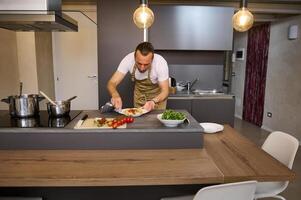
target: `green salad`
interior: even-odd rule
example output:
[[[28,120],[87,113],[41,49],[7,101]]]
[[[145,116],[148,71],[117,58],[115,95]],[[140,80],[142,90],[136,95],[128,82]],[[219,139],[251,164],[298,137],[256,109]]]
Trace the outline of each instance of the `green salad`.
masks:
[[[166,110],[162,115],[162,119],[165,120],[182,120],[186,118],[185,114],[183,114],[183,113],[172,110],[168,109],[170,110]]]

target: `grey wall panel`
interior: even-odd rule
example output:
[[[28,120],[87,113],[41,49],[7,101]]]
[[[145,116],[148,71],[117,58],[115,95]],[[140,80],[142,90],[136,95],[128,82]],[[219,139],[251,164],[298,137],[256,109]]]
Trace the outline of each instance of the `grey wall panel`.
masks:
[[[232,45],[233,32],[232,25],[232,16],[234,12],[234,8],[226,7],[193,6],[175,5],[150,5],[155,14],[155,21],[153,25],[150,29],[150,41],[155,45],[157,49],[178,50],[232,50]]]
[[[223,77],[223,65],[169,65],[169,70],[170,76],[174,77],[175,78],[177,82],[182,81],[192,81],[197,78],[199,78],[199,82],[198,80],[193,87],[195,89],[216,89],[220,90],[222,89]]]
[[[111,99],[107,91],[106,86],[107,82],[116,70],[123,57],[134,50],[138,43],[143,42],[143,32],[136,27],[132,19],[132,15],[135,9],[139,6],[139,2],[134,0],[129,1],[115,0],[105,1],[107,0],[98,0],[98,10],[97,14],[98,18],[98,58],[99,68],[98,72],[99,78],[99,104],[100,106]],[[124,101],[124,107],[128,107],[132,106],[133,93],[132,84],[128,75],[120,85],[118,89]]]
[[[206,65],[223,65],[224,63],[224,51],[201,51],[181,50],[156,50],[156,54],[157,53],[163,56],[167,61],[169,65],[174,64],[197,65],[201,64]]]

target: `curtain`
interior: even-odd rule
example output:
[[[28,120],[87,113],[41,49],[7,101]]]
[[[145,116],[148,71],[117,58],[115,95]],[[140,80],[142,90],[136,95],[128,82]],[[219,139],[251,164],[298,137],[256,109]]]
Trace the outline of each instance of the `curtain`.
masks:
[[[264,110],[264,106],[265,90],[266,80],[267,66],[269,45],[270,31],[270,24],[263,24],[265,25],[256,26],[249,30],[248,35],[247,59],[246,62],[245,86],[244,90],[243,113],[243,119],[256,125],[261,127],[262,123]]]

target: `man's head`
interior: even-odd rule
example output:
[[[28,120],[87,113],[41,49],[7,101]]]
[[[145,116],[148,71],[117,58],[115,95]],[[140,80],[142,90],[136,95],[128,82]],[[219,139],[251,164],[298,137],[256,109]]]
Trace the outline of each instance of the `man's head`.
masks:
[[[139,71],[139,72],[143,73],[148,70],[151,66],[152,61],[154,56],[154,49],[151,43],[147,42],[142,42],[136,47],[135,54],[135,60],[137,67]]]

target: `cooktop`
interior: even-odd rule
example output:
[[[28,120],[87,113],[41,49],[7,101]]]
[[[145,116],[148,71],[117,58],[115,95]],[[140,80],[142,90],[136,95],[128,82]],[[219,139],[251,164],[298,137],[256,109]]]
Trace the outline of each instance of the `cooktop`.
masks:
[[[59,118],[54,118],[49,116],[47,111],[40,111],[38,116],[29,118],[15,118],[11,117],[8,111],[0,111],[0,128],[32,128],[36,127],[43,128],[63,128],[77,116],[82,112],[80,111],[70,111],[69,115]]]

